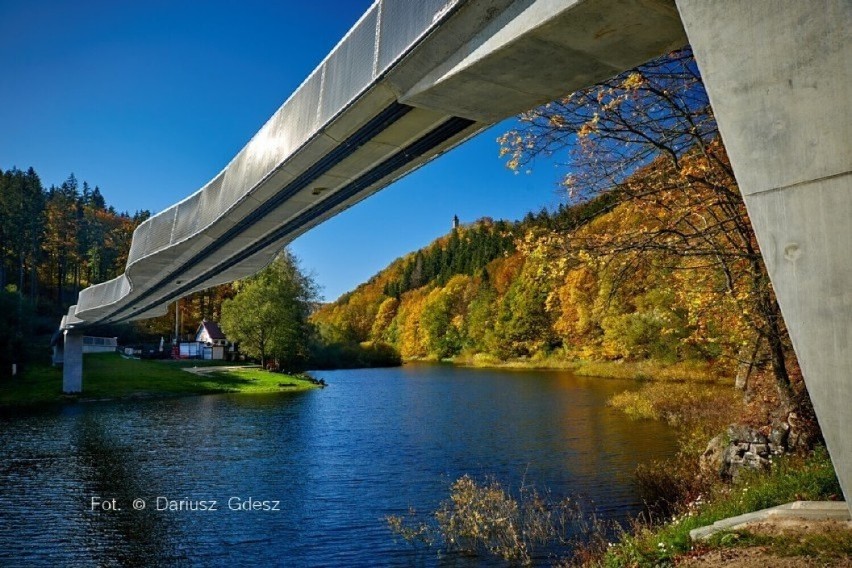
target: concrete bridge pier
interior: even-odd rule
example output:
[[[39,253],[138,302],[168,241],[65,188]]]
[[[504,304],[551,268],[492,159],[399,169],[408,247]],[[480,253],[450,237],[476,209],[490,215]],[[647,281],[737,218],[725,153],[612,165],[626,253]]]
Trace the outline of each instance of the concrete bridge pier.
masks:
[[[83,350],[83,333],[67,329],[64,333],[63,376],[63,392],[67,394],[82,393]]]
[[[694,51],[774,287],[826,442],[848,503],[852,502],[852,173],[852,1],[798,2],[794,0],[763,0],[755,3],[736,0],[675,0]]]

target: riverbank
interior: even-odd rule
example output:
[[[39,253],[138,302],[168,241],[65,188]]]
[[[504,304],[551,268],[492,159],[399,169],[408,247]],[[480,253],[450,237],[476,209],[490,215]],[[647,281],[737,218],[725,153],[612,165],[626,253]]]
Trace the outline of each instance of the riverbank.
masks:
[[[601,548],[589,550],[583,565],[614,567],[690,565],[695,566],[799,566],[852,566],[852,526],[842,523],[829,527],[806,522],[794,527],[746,527],[720,534],[706,541],[694,542],[689,538],[689,530],[726,518],[798,500],[837,500],[843,497],[827,452],[820,445],[810,456],[789,455],[775,461],[768,471],[749,471],[732,485],[699,472],[698,457],[707,447],[708,440],[732,423],[761,421],[764,417],[755,415],[761,404],[745,404],[742,392],[733,388],[735,370],[728,366],[696,363],[678,363],[570,360],[553,356],[504,361],[485,355],[474,355],[445,362],[465,367],[552,370],[565,370],[579,376],[638,380],[642,386],[611,396],[608,405],[624,413],[629,419],[664,421],[677,430],[680,450],[675,458],[642,466],[635,472],[645,500],[670,499],[668,507],[674,510],[674,517],[664,513],[653,523],[637,522],[625,530],[614,531],[619,536],[612,542],[600,535]],[[752,380],[754,394],[771,406],[774,389],[759,372]]]
[[[648,381],[733,384],[733,370],[723,365],[697,362],[683,362],[665,363],[653,360],[642,361],[569,359],[556,356],[551,356],[504,360],[485,354],[479,353],[474,355],[461,355],[445,361],[452,364],[466,367],[483,368],[546,370],[568,370],[579,376]]]
[[[207,394],[297,392],[318,388],[319,385],[304,377],[269,372],[257,367],[235,367],[217,362],[126,359],[117,354],[85,354],[84,366],[83,393],[79,395],[62,395],[62,369],[44,365],[32,365],[22,376],[0,383],[0,407],[23,406],[78,401],[150,398]]]
[[[564,499],[552,498],[549,491],[539,493],[526,479],[524,487],[517,491],[491,477],[479,482],[466,474],[450,485],[450,494],[432,514],[387,515],[388,528],[395,536],[416,547],[439,547],[442,552],[454,552],[525,564],[532,563],[539,546],[549,546],[551,558],[558,558],[556,565],[598,568],[652,568],[674,566],[848,566],[852,548],[852,525],[844,521],[827,524],[808,521],[778,525],[773,516],[764,520],[762,526],[746,525],[717,533],[706,540],[693,540],[689,532],[721,520],[795,501],[830,501],[843,497],[825,448],[820,446],[807,456],[791,455],[777,460],[768,471],[750,471],[732,484],[716,483],[662,522],[636,521],[626,528],[593,514],[594,505],[576,497]],[[746,555],[748,562],[726,562]]]
[[[759,554],[752,550],[752,563],[730,565],[745,566],[760,566],[781,565],[772,559],[801,560],[803,565],[837,566],[852,554],[852,530],[836,530],[829,539],[819,532],[811,534],[806,527],[766,536],[748,527],[719,533],[705,541],[694,542],[690,537],[690,530],[710,525],[720,520],[799,500],[818,501],[843,499],[829,456],[824,447],[819,446],[809,456],[788,456],[778,460],[767,472],[751,471],[731,485],[717,484],[706,494],[699,496],[675,517],[662,524],[635,526],[632,531],[622,533],[617,541],[607,547],[592,565],[608,567],[690,565],[702,566],[698,559],[726,558],[725,550],[760,546]]]

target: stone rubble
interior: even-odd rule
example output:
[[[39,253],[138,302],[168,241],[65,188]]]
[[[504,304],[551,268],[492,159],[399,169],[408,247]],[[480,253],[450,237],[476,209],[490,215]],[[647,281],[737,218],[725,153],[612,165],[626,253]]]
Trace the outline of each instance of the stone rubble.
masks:
[[[790,432],[790,425],[786,422],[780,422],[772,427],[767,436],[756,428],[739,424],[730,425],[726,431],[712,439],[701,458],[701,466],[703,471],[716,474],[723,478],[736,480],[742,470],[767,468],[773,457],[782,455],[792,450]]]

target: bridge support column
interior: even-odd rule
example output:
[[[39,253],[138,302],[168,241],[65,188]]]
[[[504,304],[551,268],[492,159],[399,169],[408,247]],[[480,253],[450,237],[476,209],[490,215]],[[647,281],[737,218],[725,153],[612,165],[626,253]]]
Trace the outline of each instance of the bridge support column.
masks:
[[[816,3],[779,0],[744,2],[737,0],[676,0],[689,39],[693,47],[718,123],[745,201],[833,462],[848,503],[852,502],[852,172],[852,31],[852,4],[847,0],[827,0]]]
[[[83,350],[83,334],[72,330],[68,330],[64,332],[64,351],[63,374],[63,392],[67,394],[78,393],[82,392]]]

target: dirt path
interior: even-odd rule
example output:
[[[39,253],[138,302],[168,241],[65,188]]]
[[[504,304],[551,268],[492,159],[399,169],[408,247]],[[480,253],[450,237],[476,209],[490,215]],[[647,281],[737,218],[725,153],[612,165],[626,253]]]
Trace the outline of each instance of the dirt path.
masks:
[[[261,368],[259,365],[235,365],[231,366],[214,366],[192,367],[183,367],[182,370],[199,375],[204,375],[212,372],[231,371],[245,369]]]
[[[787,519],[750,524],[742,530],[754,535],[773,538],[774,545],[716,549],[690,557],[681,558],[677,565],[692,568],[709,568],[713,567],[742,568],[772,567],[782,568],[817,567],[852,568],[852,555],[848,554],[852,546],[852,522],[824,521],[807,521]],[[811,551],[813,555],[800,555],[791,556],[784,553],[798,549],[806,549]]]

